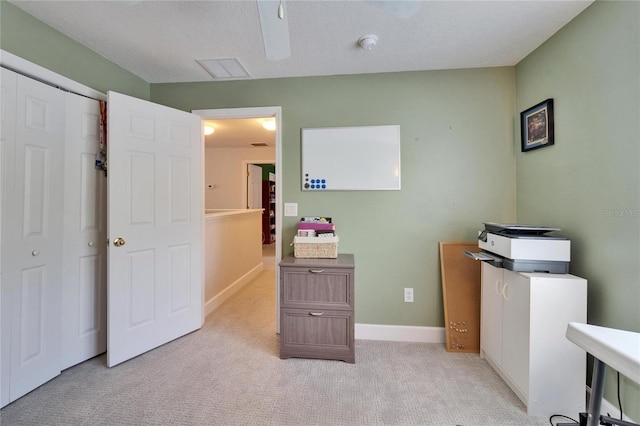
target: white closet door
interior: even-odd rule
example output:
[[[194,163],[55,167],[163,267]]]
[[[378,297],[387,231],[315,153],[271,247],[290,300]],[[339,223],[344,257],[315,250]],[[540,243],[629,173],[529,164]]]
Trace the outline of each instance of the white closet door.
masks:
[[[5,250],[11,251],[10,247],[5,248],[6,240],[2,234],[2,230],[9,225],[8,220],[11,215],[5,214],[5,208],[13,204],[13,179],[15,167],[15,134],[17,73],[1,68],[0,73],[0,225],[0,242],[0,289],[0,407],[4,406],[9,403],[11,346],[11,307],[8,287],[5,292],[5,283],[9,282],[3,278],[3,272],[7,267],[3,264]]]
[[[10,382],[9,398],[14,400],[59,374],[60,370],[60,328],[62,244],[63,157],[64,137],[64,92],[25,77],[17,76],[15,139],[3,141],[7,154],[3,165],[12,162],[14,182],[4,181],[4,187],[13,189],[14,193],[5,197],[3,205],[2,257],[3,271],[2,286],[3,318],[6,306],[10,311]],[[7,352],[3,344],[3,361]]]
[[[61,369],[65,369],[106,351],[106,180],[104,172],[95,169],[95,160],[99,142],[100,109],[98,101],[70,93],[66,93],[66,119],[64,221],[63,277],[62,300],[62,340]]]
[[[201,117],[116,93],[108,92],[109,175],[108,180],[108,232],[110,243],[108,250],[108,337],[107,364],[113,366],[161,345],[199,328],[202,324],[203,294],[203,142]]]

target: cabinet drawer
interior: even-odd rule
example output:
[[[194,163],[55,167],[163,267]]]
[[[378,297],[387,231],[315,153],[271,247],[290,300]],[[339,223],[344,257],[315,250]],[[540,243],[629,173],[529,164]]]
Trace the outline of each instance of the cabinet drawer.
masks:
[[[329,311],[302,309],[281,309],[280,358],[296,357],[343,360],[351,363],[355,363],[354,348],[354,319],[352,311]]]
[[[282,283],[281,292],[281,308],[304,308],[338,310],[353,310],[353,281],[354,273],[353,269],[335,268],[337,269],[317,267],[319,268],[283,268],[281,276]]]

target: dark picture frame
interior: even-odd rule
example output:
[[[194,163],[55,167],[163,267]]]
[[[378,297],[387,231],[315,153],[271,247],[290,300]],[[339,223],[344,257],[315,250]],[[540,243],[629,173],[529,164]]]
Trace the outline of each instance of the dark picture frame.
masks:
[[[524,152],[552,145],[554,144],[554,128],[553,105],[553,99],[548,99],[520,113],[521,129],[521,151]]]

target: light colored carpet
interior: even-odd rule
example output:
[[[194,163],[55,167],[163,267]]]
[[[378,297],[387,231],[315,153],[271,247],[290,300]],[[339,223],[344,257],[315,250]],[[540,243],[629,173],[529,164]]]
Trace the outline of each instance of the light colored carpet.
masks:
[[[476,354],[447,353],[443,345],[371,341],[356,341],[356,365],[333,361],[295,359],[279,360],[278,337],[275,333],[275,270],[271,265],[251,283],[209,316],[202,329],[111,369],[106,367],[104,354],[65,371],[62,375],[1,410],[0,425],[360,425],[548,425],[548,420],[528,417],[522,404],[485,361]]]

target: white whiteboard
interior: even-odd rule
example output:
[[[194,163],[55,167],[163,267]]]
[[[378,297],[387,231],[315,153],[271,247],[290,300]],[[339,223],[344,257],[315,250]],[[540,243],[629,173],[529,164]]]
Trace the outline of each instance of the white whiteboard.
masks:
[[[302,129],[302,174],[302,191],[352,190],[400,190],[400,125],[383,125],[377,126],[343,127],[337,128],[310,128]]]

